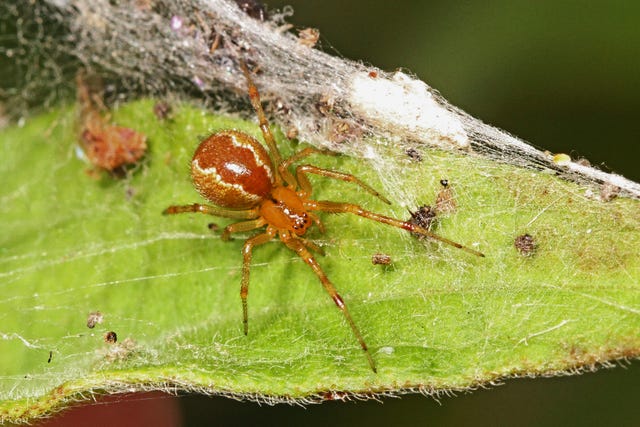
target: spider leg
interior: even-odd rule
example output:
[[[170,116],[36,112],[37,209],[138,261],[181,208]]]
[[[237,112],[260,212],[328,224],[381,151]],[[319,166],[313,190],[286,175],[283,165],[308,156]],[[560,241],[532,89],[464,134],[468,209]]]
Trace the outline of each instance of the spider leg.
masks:
[[[387,204],[391,204],[391,202],[374,189],[355,176],[350,174],[338,171],[316,167],[316,166],[305,164],[306,165],[301,165],[296,168],[296,175],[304,196],[309,196],[311,193],[311,184],[305,174],[314,174],[340,180],[353,183],[374,196],[378,198]]]
[[[292,164],[310,155],[315,154],[319,154],[332,156],[336,156],[337,153],[327,150],[319,149],[312,147],[308,147],[293,154],[293,155],[282,161],[281,167],[288,168]]]
[[[319,218],[319,217],[309,212],[308,214],[312,220],[316,225],[321,233],[324,234],[325,232],[325,227],[324,225]]]
[[[170,206],[162,212],[164,215],[168,215],[184,213],[200,213],[228,218],[245,219],[253,219],[259,216],[257,207],[253,209],[239,210],[227,209],[216,206],[195,203],[190,205],[178,205]]]
[[[261,217],[246,221],[239,222],[231,224],[225,227],[221,236],[221,240],[227,241],[231,239],[230,234],[232,233],[248,231],[256,229],[261,227],[265,225],[266,221]]]
[[[351,213],[372,220],[426,236],[462,250],[477,256],[484,257],[484,254],[480,252],[467,247],[446,238],[440,236],[424,228],[414,224],[368,211],[357,205],[348,203],[343,203],[328,201],[317,201],[309,200],[304,202],[305,207],[310,210],[321,211],[331,213]]]
[[[283,176],[285,181],[294,183],[296,188],[298,187],[296,180],[291,173],[288,168],[294,163],[310,155],[315,154],[321,154],[334,156],[337,154],[328,150],[323,150],[312,147],[308,147],[304,149],[295,153],[291,156],[283,160],[278,169],[279,173]]]
[[[307,239],[300,237],[298,237],[302,244],[313,251],[323,256],[325,255],[323,248],[311,241]]]
[[[265,233],[259,234],[248,239],[245,242],[242,249],[243,257],[242,275],[240,295],[242,301],[243,313],[243,322],[244,334],[248,335],[248,308],[247,301],[249,284],[250,270],[250,266],[252,255],[252,251],[254,247],[268,242],[275,236],[275,230],[273,230],[269,227]]]
[[[249,97],[252,105],[258,117],[259,122],[259,126],[262,132],[264,140],[268,147],[275,166],[279,171],[279,167],[282,161],[282,157],[278,149],[270,129],[269,124],[261,104],[259,92],[252,79],[251,74],[246,64],[243,60],[240,60],[240,65],[247,80]],[[281,179],[276,173],[276,182],[279,184]],[[293,185],[294,183],[288,183]]]
[[[336,305],[341,311],[365,354],[369,364],[374,373],[377,373],[375,363],[361,334],[350,314],[344,301],[337,291],[335,287],[331,282],[313,256],[307,249],[302,241],[287,234],[281,234],[280,237],[284,244],[299,255],[307,265],[309,265],[320,280],[324,288],[330,296]]]

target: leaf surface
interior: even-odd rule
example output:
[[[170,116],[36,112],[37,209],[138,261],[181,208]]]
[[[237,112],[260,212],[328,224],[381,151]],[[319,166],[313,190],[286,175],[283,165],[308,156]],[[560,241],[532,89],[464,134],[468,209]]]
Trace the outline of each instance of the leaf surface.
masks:
[[[374,211],[408,220],[408,209],[435,202],[442,178],[450,180],[456,211],[440,215],[433,231],[487,254],[483,259],[442,244],[417,240],[407,232],[346,214],[321,216],[327,230],[324,236],[315,229],[306,236],[326,251],[318,260],[345,300],[376,361],[379,373],[373,374],[344,319],[309,268],[278,240],[255,249],[249,299],[249,335],[244,337],[239,294],[243,241],[251,232],[224,243],[206,224],[226,225],[230,221],[196,214],[161,216],[168,205],[204,202],[190,184],[189,161],[199,139],[218,129],[236,128],[260,137],[256,123],[211,116],[187,106],[178,107],[172,120],[160,121],[152,114],[153,101],[141,101],[123,106],[113,120],[147,134],[150,149],[146,158],[123,178],[86,172],[91,167],[77,157],[77,138],[73,112],[62,110],[28,120],[25,126],[2,130],[0,229],[0,420],[26,421],[96,392],[114,393],[132,389],[187,390],[272,401],[332,398],[339,392],[368,396],[386,391],[463,389],[513,375],[546,375],[640,354],[640,210],[637,201],[618,199],[606,203],[586,194],[584,189],[550,175],[494,163],[475,157],[423,149],[419,163],[389,146],[374,146],[386,165],[348,157],[310,157],[309,163],[353,173],[388,196],[394,203],[389,207],[350,184],[312,176],[314,198],[358,203]],[[537,248],[532,256],[523,256],[514,248],[515,237],[527,233],[534,237]],[[371,258],[374,253],[390,254],[392,265],[372,265]],[[88,314],[99,311],[104,319],[91,330],[86,326]],[[285,156],[298,148],[279,138]],[[118,343],[105,343],[104,333],[116,331]]]

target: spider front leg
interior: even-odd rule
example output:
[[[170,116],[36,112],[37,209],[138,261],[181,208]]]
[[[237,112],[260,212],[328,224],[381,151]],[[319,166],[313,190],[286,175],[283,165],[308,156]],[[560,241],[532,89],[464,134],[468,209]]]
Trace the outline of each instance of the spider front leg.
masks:
[[[486,256],[480,252],[438,235],[424,228],[409,222],[396,219],[372,212],[364,209],[358,205],[347,203],[342,203],[327,201],[318,201],[308,200],[303,203],[307,209],[314,211],[321,211],[331,213],[351,213],[369,219],[399,228],[415,233],[421,234],[480,257]]]
[[[242,275],[240,295],[242,301],[243,313],[243,322],[244,334],[248,335],[248,306],[247,302],[250,273],[250,266],[252,255],[252,251],[254,247],[268,242],[275,236],[275,231],[269,227],[268,227],[266,232],[252,237],[246,240],[242,248],[243,258]]]
[[[281,166],[283,168],[287,168],[296,162],[300,160],[313,154],[318,154],[331,156],[335,156],[338,154],[329,150],[320,149],[313,147],[307,147],[295,153],[286,159],[282,161]]]
[[[321,168],[312,165],[304,164],[306,165],[301,165],[296,168],[296,177],[305,197],[311,195],[312,188],[306,174],[314,174],[340,180],[353,183],[374,196],[378,198],[387,204],[391,204],[391,202],[383,196],[380,193],[358,178],[351,174],[333,170]]]
[[[251,103],[255,111],[259,121],[259,126],[263,135],[264,140],[268,147],[275,166],[277,169],[282,161],[282,157],[278,149],[262,106],[259,92],[253,81],[251,74],[245,62],[241,59],[240,65],[248,83],[248,92]],[[276,182],[280,183],[280,177],[276,174]]]
[[[307,147],[295,153],[286,159],[282,161],[278,168],[278,171],[283,178],[285,182],[291,185],[295,185],[297,188],[298,183],[291,173],[288,168],[294,163],[313,154],[320,154],[332,156],[336,156],[336,153],[326,150],[319,149],[312,147]]]
[[[341,311],[365,354],[369,364],[374,373],[377,373],[375,363],[363,338],[359,330],[351,316],[344,301],[337,291],[335,287],[331,282],[315,259],[305,246],[299,239],[283,233],[280,237],[284,244],[299,255],[307,265],[309,265],[320,280],[324,288],[330,296],[336,305]]]

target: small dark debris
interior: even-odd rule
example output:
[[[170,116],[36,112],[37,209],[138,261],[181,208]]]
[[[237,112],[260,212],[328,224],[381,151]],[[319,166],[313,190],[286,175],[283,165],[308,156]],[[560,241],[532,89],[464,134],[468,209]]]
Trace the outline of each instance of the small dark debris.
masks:
[[[49,351],[49,356],[47,362],[48,363],[50,363],[52,359],[52,353],[53,355],[52,351]]]
[[[219,230],[219,228],[218,224],[214,223],[209,223],[208,226],[209,229],[214,232]]]
[[[417,225],[429,231],[435,220],[436,216],[436,211],[428,205],[424,205],[419,207],[417,211],[413,212],[410,211],[411,217],[408,222],[412,224]],[[417,233],[411,233],[419,239],[423,239],[426,237],[424,235]]]
[[[535,240],[532,235],[526,234],[517,236],[514,242],[515,247],[521,255],[525,256],[529,256],[533,255],[537,247]]]
[[[328,392],[322,392],[320,395],[324,401],[345,401],[349,400],[349,395],[347,392],[339,391],[326,391]]]
[[[92,329],[98,324],[102,323],[103,319],[103,315],[101,312],[97,311],[96,312],[92,312],[88,315],[86,324],[88,328]]]
[[[390,255],[382,253],[377,253],[372,256],[372,264],[377,265],[390,265],[392,261]]]
[[[117,342],[117,334],[113,331],[108,331],[104,336],[104,340],[106,343],[113,344]]]
[[[165,101],[157,101],[153,107],[153,111],[156,117],[160,120],[165,120],[169,118],[172,112],[172,108],[170,104]]]
[[[585,158],[578,158],[575,163],[581,165],[581,166],[585,166],[587,167],[591,166],[591,164],[589,160]]]
[[[260,21],[264,21],[268,18],[266,9],[265,5],[260,2],[256,0],[235,0],[240,9],[244,12],[249,16]]]
[[[601,186],[600,197],[601,201],[606,202],[612,201],[614,199],[619,195],[620,191],[620,187],[614,185],[610,183],[606,183]]]
[[[410,159],[415,162],[420,162],[423,160],[421,154],[414,148],[408,148],[405,152]]]

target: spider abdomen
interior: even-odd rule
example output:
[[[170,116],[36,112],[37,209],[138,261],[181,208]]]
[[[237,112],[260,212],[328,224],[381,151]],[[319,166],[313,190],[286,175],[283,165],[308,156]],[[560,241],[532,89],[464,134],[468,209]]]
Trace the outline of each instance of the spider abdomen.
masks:
[[[194,185],[201,195],[216,205],[236,209],[245,209],[255,206],[268,196],[273,187],[274,181],[273,167],[269,155],[261,144],[254,138],[242,132],[231,130],[225,130],[213,134],[201,142],[194,154],[191,164],[191,172]]]

